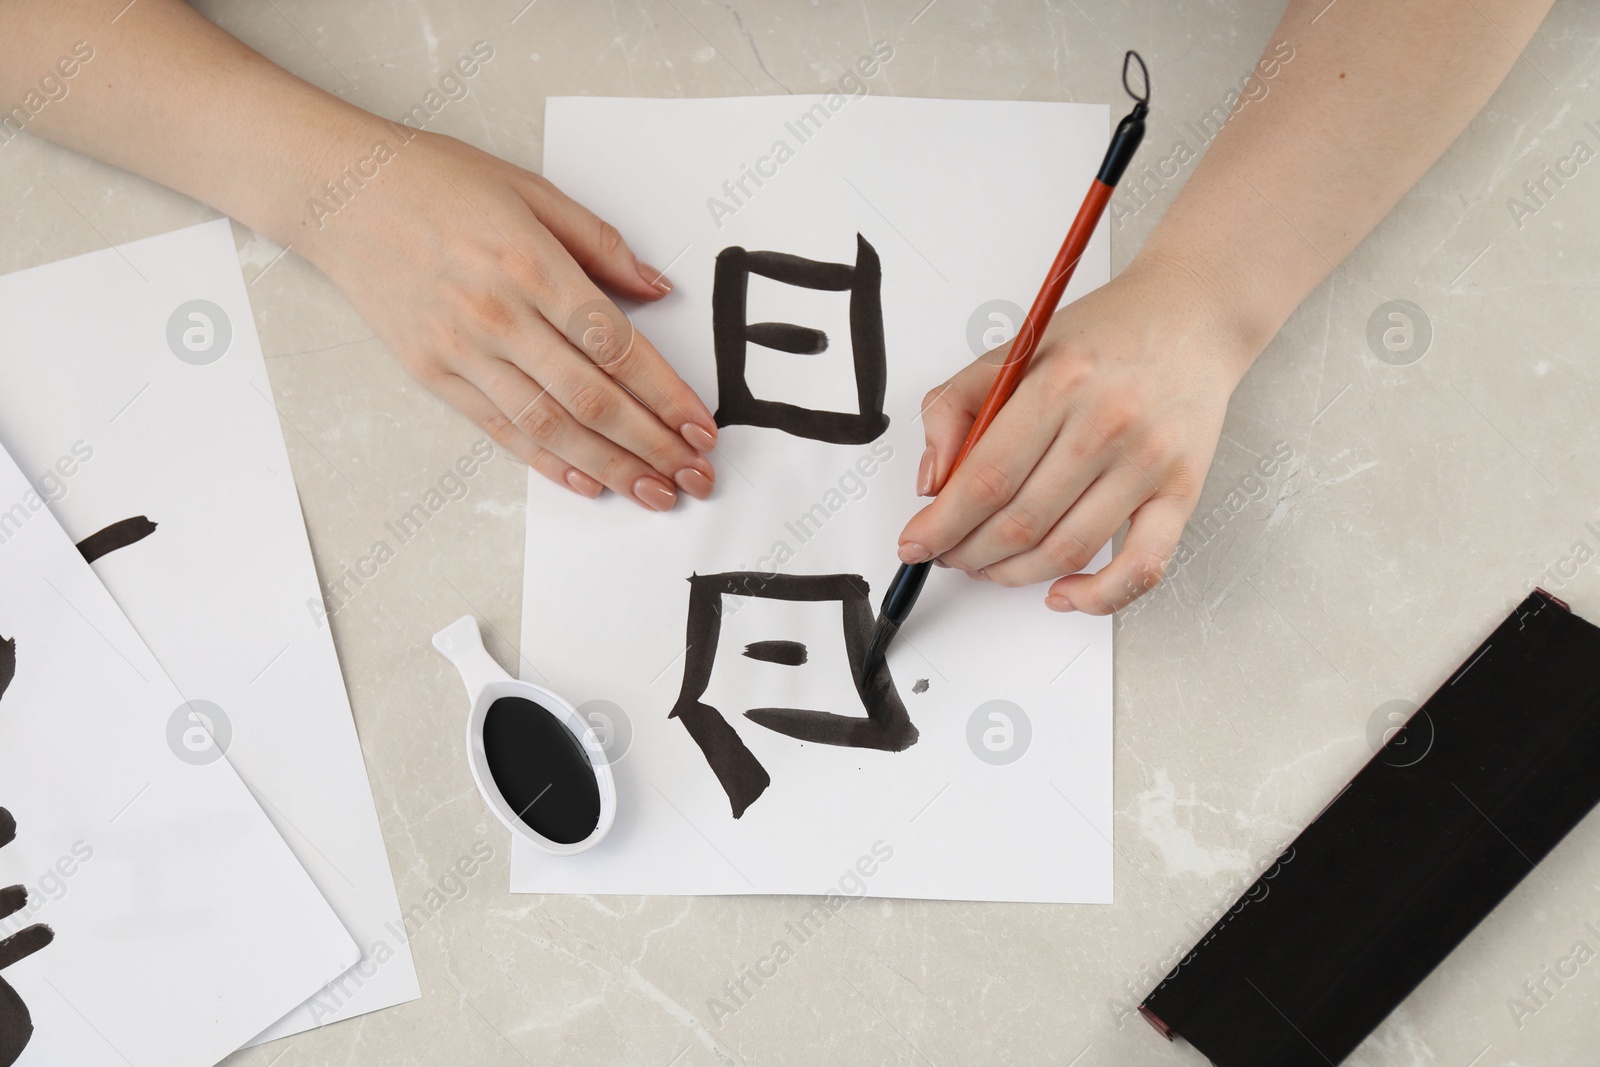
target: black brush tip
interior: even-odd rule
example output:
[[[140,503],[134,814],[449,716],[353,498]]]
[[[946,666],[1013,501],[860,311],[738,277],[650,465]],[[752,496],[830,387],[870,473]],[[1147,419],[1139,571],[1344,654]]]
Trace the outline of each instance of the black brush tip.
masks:
[[[857,678],[858,684],[864,685],[883,660],[888,647],[917,600],[931,566],[928,562],[916,564],[902,564],[898,569],[885,595]]]
[[[880,614],[877,618],[865,655],[862,661],[857,681],[864,685],[877,667],[883,660],[889,645],[900,627],[898,623]]]

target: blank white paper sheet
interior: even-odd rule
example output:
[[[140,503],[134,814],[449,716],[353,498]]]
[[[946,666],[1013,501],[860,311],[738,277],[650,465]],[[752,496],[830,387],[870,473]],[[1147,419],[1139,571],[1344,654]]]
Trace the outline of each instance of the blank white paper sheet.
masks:
[[[594,503],[530,475],[522,633],[523,677],[566,696],[594,724],[614,759],[619,797],[615,829],[597,848],[561,859],[515,843],[511,887],[520,892],[679,894],[805,893],[1007,901],[1109,903],[1112,891],[1112,620],[1048,612],[1041,587],[1013,591],[937,569],[888,658],[889,674],[858,691],[851,667],[894,569],[898,531],[920,505],[913,486],[925,439],[918,412],[925,393],[1012,332],[1043,279],[1105,151],[1110,122],[1106,105],[829,97],[695,100],[552,98],[546,106],[545,175],[620,228],[642,259],[666,268],[676,290],[658,304],[629,308],[633,321],[720,417],[716,495],[657,516],[612,495]],[[1101,227],[1065,296],[1072,300],[1109,279],[1109,239]]]
[[[0,438],[72,539],[96,545],[95,571],[178,688],[217,726],[221,747],[364,952],[359,967],[272,1026],[262,1041],[413,999],[420,994],[365,767],[323,604],[283,436],[252,315],[229,223],[223,219],[0,277]]]

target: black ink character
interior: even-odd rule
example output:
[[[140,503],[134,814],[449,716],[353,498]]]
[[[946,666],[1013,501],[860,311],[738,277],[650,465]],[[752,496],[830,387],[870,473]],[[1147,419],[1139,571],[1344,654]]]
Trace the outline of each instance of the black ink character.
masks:
[[[885,414],[886,358],[881,297],[881,265],[875,249],[858,233],[856,265],[822,262],[771,251],[749,251],[737,246],[724,249],[717,257],[712,302],[719,403],[715,416],[718,427],[739,424],[775,428],[796,436],[837,444],[863,444],[882,436],[890,421]],[[748,279],[752,273],[797,287],[849,293],[851,340],[859,413],[821,411],[754,397],[746,380],[747,343],[803,356],[825,352],[829,342],[823,331],[789,323],[747,323]]]
[[[139,541],[153,533],[158,525],[142,514],[109,525],[77,543],[77,547],[86,561],[92,563],[108,553]]]
[[[719,710],[702,702],[716,655],[725,595],[792,601],[839,601],[849,666],[867,717],[793,708],[755,708],[743,712],[749,720],[781,734],[813,743],[899,752],[916,743],[918,735],[895,688],[886,662],[881,661],[863,677],[862,667],[874,621],[867,582],[857,574],[797,575],[730,572],[689,577],[691,589],[686,636],[686,659],[681,692],[669,716],[680,718],[708,761],[728,797],[736,819],[770,786],[770,776]],[[747,646],[744,655],[769,662],[794,665],[806,662],[805,645],[790,641],[761,641]]]
[[[25,1004],[13,988],[0,977],[0,1067],[9,1067],[16,1062],[30,1041],[33,1031],[31,1016]],[[0,942],[0,972],[52,943],[54,936],[50,926],[34,923]],[[0,921],[23,909],[27,903],[27,891],[22,885],[0,888]],[[15,639],[0,639],[0,696],[5,692],[15,674]],[[11,843],[16,837],[16,822],[8,810],[0,807],[0,849]]]

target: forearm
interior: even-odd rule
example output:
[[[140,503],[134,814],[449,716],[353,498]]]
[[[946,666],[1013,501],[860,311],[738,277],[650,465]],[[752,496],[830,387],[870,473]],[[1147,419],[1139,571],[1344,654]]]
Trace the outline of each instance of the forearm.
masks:
[[[293,243],[304,226],[304,204],[320,179],[337,172],[339,145],[364,143],[380,120],[285,72],[176,0],[141,0],[124,11],[125,0],[12,0],[0,9],[0,108],[20,106],[6,132],[13,134],[18,126],[67,147],[141,175],[196,198],[285,244]],[[54,100],[41,93],[40,82],[51,75],[61,94]],[[56,64],[64,56],[74,56],[76,72],[68,79]],[[30,92],[47,101],[35,111],[25,106]]]
[[[1196,282],[1218,312],[1217,323],[1252,361],[1297,306],[1378,223],[1455,139],[1500,83],[1550,6],[1550,0],[1411,0],[1398,4],[1375,0],[1293,0],[1266,47],[1270,57],[1283,41],[1294,50],[1289,61],[1280,60],[1265,96],[1243,106],[1217,136],[1191,178],[1136,258],[1135,266],[1175,269]]]

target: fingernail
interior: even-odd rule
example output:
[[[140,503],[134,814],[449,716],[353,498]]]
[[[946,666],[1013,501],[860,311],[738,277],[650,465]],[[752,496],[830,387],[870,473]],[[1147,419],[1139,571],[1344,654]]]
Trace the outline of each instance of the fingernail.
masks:
[[[1065,597],[1058,594],[1053,594],[1045,597],[1045,604],[1048,609],[1058,612],[1071,612],[1076,610],[1070,601]]]
[[[711,494],[713,487],[713,481],[699,470],[691,467],[687,467],[676,472],[674,479],[681,488],[695,498],[704,500]]]
[[[676,502],[676,494],[674,490],[657,479],[646,476],[637,479],[633,485],[634,496],[640,503],[651,510],[663,512],[670,510]]]
[[[928,446],[922,455],[919,466],[917,485],[918,496],[928,496],[933,494],[934,467],[936,458],[936,449],[932,446]]]
[[[576,469],[569,469],[564,476],[566,482],[572,490],[590,499],[596,498],[603,490],[603,484]]]
[[[716,440],[714,435],[698,424],[691,422],[686,422],[680,428],[680,434],[689,445],[702,453],[709,453],[716,447]]]
[[[901,544],[898,551],[899,559],[905,564],[917,564],[927,561],[931,555],[925,547],[915,542],[907,542]]]
[[[639,275],[646,283],[664,294],[672,292],[673,288],[672,284],[666,280],[661,272],[641,261],[636,260],[636,268]]]
[[[988,581],[988,576],[985,568],[966,572],[969,577],[975,580],[984,581]]]

